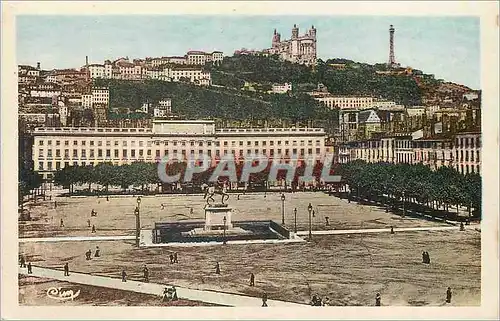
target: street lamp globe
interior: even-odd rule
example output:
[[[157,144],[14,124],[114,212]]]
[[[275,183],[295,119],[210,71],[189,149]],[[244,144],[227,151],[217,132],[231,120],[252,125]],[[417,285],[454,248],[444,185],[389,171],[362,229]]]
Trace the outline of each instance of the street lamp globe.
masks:
[[[283,194],[281,194],[281,200],[284,201],[285,201],[285,195]]]
[[[139,213],[139,209],[137,206],[134,211],[134,212],[137,216]]]
[[[309,203],[308,207],[308,211],[312,211],[313,207],[311,203]]]
[[[141,197],[139,196],[137,199],[137,204],[140,205],[141,201]]]

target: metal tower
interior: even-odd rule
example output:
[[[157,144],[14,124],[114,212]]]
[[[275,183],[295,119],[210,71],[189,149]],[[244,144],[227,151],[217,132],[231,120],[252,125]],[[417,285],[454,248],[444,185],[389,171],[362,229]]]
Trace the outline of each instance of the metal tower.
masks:
[[[390,35],[390,46],[389,57],[389,61],[388,65],[391,67],[395,65],[396,64],[394,52],[394,34],[395,30],[393,26],[394,25],[390,25],[389,33]]]

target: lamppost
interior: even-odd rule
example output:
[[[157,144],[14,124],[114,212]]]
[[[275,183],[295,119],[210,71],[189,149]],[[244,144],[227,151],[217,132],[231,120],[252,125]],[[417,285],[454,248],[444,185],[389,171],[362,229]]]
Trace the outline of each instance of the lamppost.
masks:
[[[294,211],[294,232],[297,233],[297,208],[295,208]]]
[[[281,196],[282,206],[282,225],[286,224],[285,223],[284,212],[284,203],[286,198],[284,194],[282,192]]]
[[[223,218],[223,244],[226,244],[226,237],[225,233],[226,229],[226,224],[227,220],[225,215]]]
[[[136,247],[139,247],[140,233],[140,207],[141,199],[139,196],[137,199],[137,205],[134,212],[136,217]]]
[[[309,240],[313,239],[312,238],[312,212],[313,208],[311,203],[310,202],[308,206],[309,218]]]

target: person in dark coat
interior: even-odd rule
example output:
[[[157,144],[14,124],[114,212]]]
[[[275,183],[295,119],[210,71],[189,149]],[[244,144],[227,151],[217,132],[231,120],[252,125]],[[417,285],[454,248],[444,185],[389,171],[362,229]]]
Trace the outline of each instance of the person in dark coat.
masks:
[[[31,262],[28,262],[27,268],[27,272],[28,274],[32,274],[32,267]]]
[[[69,264],[67,263],[65,263],[64,268],[64,276],[69,276]]]
[[[446,295],[446,303],[451,303],[452,296],[452,292],[450,287],[448,287]]]
[[[462,221],[460,224],[460,231],[465,231],[464,223]]]
[[[126,282],[127,274],[124,269],[123,271],[122,269],[121,277],[122,275],[122,282]]]
[[[174,263],[178,263],[178,259],[177,252],[174,252],[173,261]]]
[[[96,233],[96,229],[95,225],[92,225],[92,228],[91,233]]]
[[[60,223],[60,227],[64,227],[64,222],[62,218],[61,217]]]
[[[267,302],[267,293],[264,293],[262,297],[262,307],[268,307]]]
[[[254,286],[255,284],[255,277],[253,273],[251,273],[250,278],[250,286]]]
[[[377,306],[381,306],[381,297],[380,293],[377,293],[376,296],[375,301],[375,305]]]
[[[88,227],[91,227],[91,222],[89,218],[87,221]]]
[[[170,253],[169,258],[170,258],[170,262],[171,264],[174,263],[174,257],[172,253]]]
[[[426,250],[425,254],[426,252],[426,263],[429,264],[431,263],[430,256],[428,252]]]
[[[92,253],[90,249],[85,253],[86,257],[86,260],[91,260],[91,253]]]
[[[144,278],[144,282],[149,282],[149,271],[146,265],[145,264],[143,270]]]
[[[390,233],[393,234],[394,234],[394,229],[392,225],[390,228]]]
[[[26,264],[25,259],[23,255],[21,255],[20,258],[20,267],[22,268],[26,267]]]
[[[215,273],[218,274],[220,274],[220,266],[218,261],[216,264],[216,269]]]
[[[94,257],[100,257],[100,250],[98,246],[96,246],[96,248],[95,252]]]

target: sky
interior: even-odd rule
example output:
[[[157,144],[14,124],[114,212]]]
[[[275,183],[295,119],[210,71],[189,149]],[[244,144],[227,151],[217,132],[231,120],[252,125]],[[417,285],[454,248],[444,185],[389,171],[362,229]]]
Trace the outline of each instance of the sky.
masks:
[[[395,25],[395,58],[403,66],[411,66],[442,79],[466,85],[474,89],[480,89],[480,40],[479,17],[415,17],[393,16],[330,16],[322,15],[302,16],[170,15],[127,15],[61,16],[24,15],[17,17],[17,40],[16,47],[18,64],[36,65],[40,61],[42,69],[65,68],[79,68],[85,64],[85,56],[89,56],[90,63],[101,63],[105,60],[121,57],[138,58],[177,55],[184,55],[188,50],[223,51],[225,55],[232,55],[237,48],[262,49],[270,47],[274,29],[281,33],[282,40],[290,38],[292,26],[296,23],[302,36],[313,24],[317,30],[317,42],[318,58],[325,60],[329,58],[344,58],[367,63],[384,63],[388,61],[389,49],[389,25]]]

